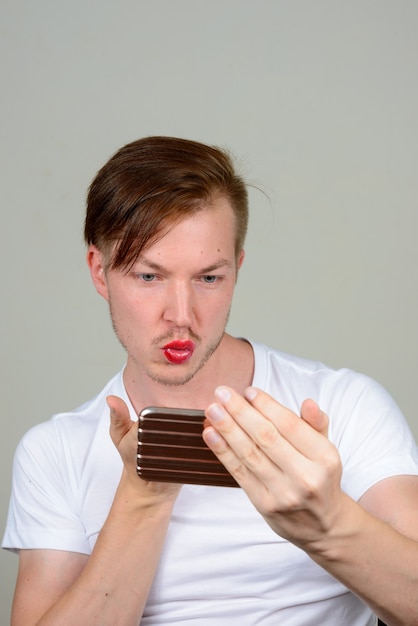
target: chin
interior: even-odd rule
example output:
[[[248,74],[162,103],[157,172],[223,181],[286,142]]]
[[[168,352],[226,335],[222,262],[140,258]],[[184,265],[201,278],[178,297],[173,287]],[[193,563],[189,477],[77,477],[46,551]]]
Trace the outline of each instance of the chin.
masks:
[[[185,373],[181,375],[166,376],[155,373],[149,373],[148,375],[153,381],[165,386],[180,386],[184,385],[194,378],[196,372],[194,371],[192,372]]]
[[[206,359],[198,364],[200,365],[194,367],[182,365],[174,365],[170,364],[162,368],[151,370],[147,372],[150,379],[165,386],[179,386],[184,385],[193,379],[195,376],[202,368],[206,362]]]

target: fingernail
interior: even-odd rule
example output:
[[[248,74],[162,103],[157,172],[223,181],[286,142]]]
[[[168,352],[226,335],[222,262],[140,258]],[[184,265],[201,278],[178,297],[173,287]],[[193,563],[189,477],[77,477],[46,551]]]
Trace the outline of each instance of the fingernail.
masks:
[[[215,445],[221,440],[221,436],[212,428],[209,428],[205,430],[204,435],[204,439],[208,446],[209,445]]]
[[[257,395],[257,391],[255,388],[251,387],[250,387],[245,390],[244,395],[249,401],[253,401],[256,397]]]
[[[226,402],[231,398],[231,394],[228,388],[221,386],[215,390],[215,396],[222,402]]]
[[[218,422],[223,419],[225,414],[224,413],[223,408],[216,404],[213,404],[208,407],[207,412],[212,422]]]

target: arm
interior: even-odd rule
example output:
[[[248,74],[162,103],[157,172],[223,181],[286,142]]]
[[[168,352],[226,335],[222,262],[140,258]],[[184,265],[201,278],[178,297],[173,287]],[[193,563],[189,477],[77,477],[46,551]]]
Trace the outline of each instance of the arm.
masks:
[[[340,485],[342,469],[338,452],[326,437],[327,418],[311,400],[302,405],[302,420],[263,392],[250,388],[245,399],[226,387],[217,392],[217,403],[207,409],[209,425],[204,432],[204,439],[245,490],[256,507],[275,531],[308,553],[312,559],[364,600],[389,626],[412,625],[418,622],[418,596],[416,592],[418,579],[418,477],[397,477],[382,481],[369,489],[358,504],[342,491]]]
[[[157,565],[171,515],[172,508],[180,488],[178,485],[162,485],[139,480],[136,474],[136,435],[137,425],[131,423],[127,409],[122,401],[116,398],[110,398],[111,416],[111,436],[124,461],[122,476],[108,517],[101,531],[91,556],[48,550],[23,551],[20,558],[19,572],[12,612],[12,626],[84,625],[135,626],[139,623]]]

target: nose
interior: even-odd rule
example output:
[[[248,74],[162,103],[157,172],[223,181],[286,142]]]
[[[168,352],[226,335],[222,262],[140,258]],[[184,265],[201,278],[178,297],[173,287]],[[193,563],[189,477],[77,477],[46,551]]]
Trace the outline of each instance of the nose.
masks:
[[[187,328],[191,327],[193,319],[193,294],[192,287],[184,282],[178,282],[171,284],[169,289],[167,289],[167,296],[164,313],[164,319],[170,322],[179,328]]]

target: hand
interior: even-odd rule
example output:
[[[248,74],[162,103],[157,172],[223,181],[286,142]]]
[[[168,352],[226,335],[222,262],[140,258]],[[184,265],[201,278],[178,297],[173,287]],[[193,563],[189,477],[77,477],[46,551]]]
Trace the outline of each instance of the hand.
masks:
[[[137,438],[138,424],[131,420],[128,408],[125,402],[120,398],[116,396],[108,396],[106,400],[110,410],[110,436],[115,446],[119,452],[125,467],[131,474],[136,471]]]
[[[181,488],[181,485],[166,483],[149,482],[144,480],[139,477],[136,470],[137,460],[137,447],[138,423],[131,420],[128,407],[122,399],[116,396],[108,396],[106,400],[110,410],[110,436],[122,459],[127,480],[134,486],[136,492],[157,497],[159,494],[177,496]]]
[[[206,443],[230,472],[245,491],[258,510],[277,533],[309,552],[333,527],[336,517],[341,510],[344,497],[340,487],[342,469],[338,450],[327,440],[328,418],[311,399],[304,402],[299,416],[283,406],[266,393],[252,387],[247,389],[244,398],[228,387],[219,387],[215,393],[217,402],[209,406],[206,412],[207,421],[203,436]]]

